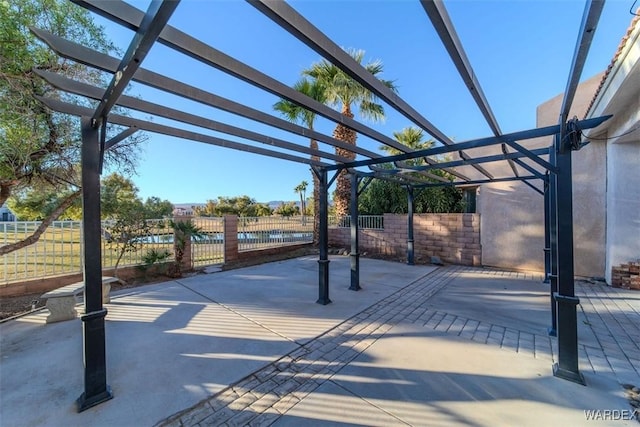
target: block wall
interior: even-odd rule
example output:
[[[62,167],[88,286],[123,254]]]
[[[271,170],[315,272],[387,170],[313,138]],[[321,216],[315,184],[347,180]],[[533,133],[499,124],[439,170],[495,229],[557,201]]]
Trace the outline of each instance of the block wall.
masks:
[[[417,262],[428,262],[431,256],[437,256],[448,263],[477,266],[481,265],[480,222],[480,216],[476,214],[415,214],[414,219],[414,255]],[[384,230],[361,229],[359,233],[359,251],[390,256],[406,257],[407,251],[407,215],[384,214]],[[339,247],[350,248],[350,228],[329,228],[329,245]]]

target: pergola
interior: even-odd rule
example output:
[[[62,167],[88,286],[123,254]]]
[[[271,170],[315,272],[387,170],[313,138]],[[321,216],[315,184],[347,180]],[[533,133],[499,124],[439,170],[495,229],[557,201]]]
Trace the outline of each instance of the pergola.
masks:
[[[250,4],[293,36],[334,64],[440,143],[437,147],[415,151],[362,123],[349,118],[236,59],[169,25],[168,21],[180,0],[153,0],[146,13],[122,1],[71,0],[87,9],[136,32],[124,56],[117,59],[35,28],[33,32],[61,56],[114,75],[106,90],[42,70],[35,71],[52,85],[62,91],[99,101],[98,108],[93,109],[49,98],[41,99],[52,110],[81,117],[82,147],[81,151],[84,242],[85,314],[82,318],[84,345],[84,391],[78,400],[78,410],[82,411],[113,397],[106,378],[105,309],[102,305],[100,223],[100,175],[105,152],[137,131],[142,130],[309,165],[320,181],[320,217],[318,303],[329,304],[328,214],[327,189],[343,169],[351,175],[351,290],[359,290],[358,217],[357,199],[360,191],[373,179],[386,179],[407,187],[408,207],[407,263],[413,264],[413,192],[416,188],[448,185],[465,186],[504,181],[521,181],[545,197],[545,273],[550,283],[551,325],[549,333],[558,337],[558,361],[553,368],[554,376],[584,384],[578,365],[576,304],[580,303],[574,292],[572,188],[572,151],[582,148],[581,130],[595,127],[610,117],[578,121],[567,119],[591,43],[605,0],[588,0],[585,8],[557,125],[507,134],[502,132],[485,97],[442,1],[419,0],[493,134],[488,137],[455,143],[405,101],[379,81],[314,25],[283,1],[247,0]],[[403,154],[385,156],[286,121],[251,107],[143,68],[142,63],[154,43],[160,43],[193,59],[305,108],[381,143],[399,150]],[[365,159],[355,161],[327,152],[136,98],[122,95],[131,80],[139,83],[282,130],[355,152]],[[111,113],[115,105],[264,144],[264,147],[237,142],[178,127]],[[498,161],[509,162],[512,175],[495,177],[482,164]],[[542,149],[527,149],[521,142],[548,135],[554,135],[553,145]],[[499,145],[501,154],[473,158],[465,150]],[[106,123],[126,127],[119,135],[107,140]],[[472,167],[482,175],[482,179],[471,179],[459,170]],[[458,153],[459,160],[439,161],[432,157],[446,153]],[[432,174],[432,170],[444,170],[456,177],[453,182]],[[424,165],[413,166],[404,161],[423,158]],[[527,172],[521,175],[516,165]]]

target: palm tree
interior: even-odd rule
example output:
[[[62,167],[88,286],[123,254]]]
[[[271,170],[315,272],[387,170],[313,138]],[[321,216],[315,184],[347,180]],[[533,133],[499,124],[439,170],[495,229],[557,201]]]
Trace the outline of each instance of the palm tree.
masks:
[[[414,150],[424,150],[432,147],[434,143],[433,139],[424,141],[424,131],[420,128],[409,126],[398,132],[393,132],[393,137],[400,143]],[[402,154],[403,152],[393,147],[382,145],[379,148],[392,155]],[[424,164],[424,160],[420,158],[407,161],[408,164],[415,165]]]
[[[274,104],[273,108],[284,116],[288,120],[294,123],[301,123],[309,129],[313,131],[316,116],[315,112],[306,109],[286,99],[282,99]],[[293,85],[294,89],[321,103],[326,103],[326,91],[324,87],[320,82],[303,77]],[[313,239],[314,243],[318,243],[319,233],[319,181],[315,174],[312,172],[313,191],[314,223]],[[318,142],[314,139],[310,137],[310,149],[318,150]],[[320,158],[312,155],[311,159],[319,162]]]
[[[294,192],[298,193],[300,197],[300,199],[301,205],[300,205],[302,220],[302,224],[306,223],[305,222],[305,216],[306,208],[305,204],[306,196],[306,191],[308,184],[308,182],[303,180],[299,185],[294,188]]]
[[[336,66],[323,59],[321,62],[315,63],[308,69],[303,71],[303,74],[308,76],[325,87],[326,103],[340,108],[341,113],[348,118],[354,118],[352,107],[356,105],[361,117],[375,121],[382,121],[384,117],[384,109],[374,94],[353,79]],[[337,216],[343,216],[348,213],[350,194],[350,181],[343,169],[337,180],[334,196],[335,211]],[[333,132],[333,137],[356,146],[357,133],[339,122]],[[382,61],[376,60],[364,65],[365,69],[376,77],[384,71]],[[348,49],[347,51],[354,60],[361,64],[366,53],[362,50]],[[336,147],[336,154],[351,159],[355,159],[355,153],[342,148]],[[392,81],[379,79],[384,85],[395,91],[395,86]]]

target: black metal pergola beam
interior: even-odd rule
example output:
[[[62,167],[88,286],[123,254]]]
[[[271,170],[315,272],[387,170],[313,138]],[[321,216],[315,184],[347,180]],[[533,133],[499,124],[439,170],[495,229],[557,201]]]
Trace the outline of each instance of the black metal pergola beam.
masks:
[[[372,171],[377,172],[385,173],[391,175],[398,175],[405,176],[409,173],[418,173],[430,179],[437,181],[447,182],[449,181],[447,178],[426,172],[427,171],[413,171],[405,169],[387,169],[375,165],[371,165],[367,167],[369,167]]]
[[[129,127],[124,130],[104,143],[104,151],[109,150],[127,138],[131,136],[140,129],[133,127]]]
[[[145,69],[140,67],[134,76],[133,80],[163,91],[225,111],[286,131],[337,147],[343,148],[370,158],[381,158],[379,154],[344,142],[334,138],[287,121],[214,94]],[[31,28],[32,32],[60,56],[67,58],[104,71],[115,72],[119,63],[117,59],[61,38],[39,28]]]
[[[382,99],[408,119],[431,135],[438,141],[445,145],[452,145],[454,142],[406,102],[358,63],[346,52],[290,6],[284,2],[280,2],[260,0],[246,0],[254,7],[302,42],[338,67],[348,75]],[[407,147],[394,141],[391,145],[388,141],[380,141],[403,152],[412,152]],[[491,174],[483,168],[477,165],[472,166],[490,179]],[[461,158],[469,158],[464,152],[460,152]]]
[[[345,162],[351,159],[325,152],[258,133],[178,110],[125,95],[121,95],[118,100],[117,105],[133,109],[142,112],[182,122],[188,124],[247,139],[284,149],[332,160],[338,162]],[[93,99],[100,99],[101,88],[96,87],[72,80],[51,72],[35,69],[35,73],[60,90]]]
[[[101,124],[124,91],[164,27],[179,4],[180,0],[153,0],[142,20],[139,29],[130,44],[92,117],[92,124],[95,128]]]
[[[573,57],[560,111],[559,123],[563,126],[567,123],[570,111],[580,80],[586,60],[605,2],[604,0],[590,0],[586,2],[578,38]]]
[[[182,129],[120,115],[112,114],[109,117],[109,122],[115,124],[129,127],[133,127],[151,132],[179,138],[237,150],[241,151],[299,163],[323,167],[331,166],[331,164],[276,151],[248,145]],[[90,109],[76,105],[49,98],[37,97],[52,110],[72,115],[83,117],[91,111]]]
[[[469,61],[453,24],[442,1],[424,0],[420,0],[423,8],[427,14],[462,79],[483,115],[485,119],[495,136],[500,136],[502,132],[486,98],[475,73]],[[519,175],[517,169],[511,159],[507,161],[515,176]],[[507,155],[508,151],[504,143],[500,145],[503,154]]]
[[[537,176],[533,175],[528,175],[524,176],[522,175],[517,177],[506,177],[500,178],[486,179],[474,180],[466,182],[457,182],[453,181],[446,183],[427,183],[414,185],[415,188],[428,188],[446,186],[460,186],[477,185],[498,182],[523,181],[532,180],[536,180],[541,179]]]
[[[402,170],[421,171],[430,170],[439,168],[439,166],[445,167],[455,167],[462,166],[474,163],[489,163],[512,159],[519,159],[523,157],[528,157],[528,155],[523,153],[509,153],[507,154],[500,154],[473,158],[468,160],[459,160],[442,162],[436,165],[421,165],[417,166],[405,165],[400,165],[396,164],[396,167],[400,169],[399,174]],[[542,148],[530,150],[530,153],[536,156],[548,155],[550,148]]]
[[[531,139],[546,136],[553,135],[559,132],[561,127],[559,124],[550,126],[522,131],[496,136],[483,138],[457,143],[451,146],[447,146],[435,147],[403,154],[388,156],[381,158],[356,161],[347,163],[329,166],[328,170],[338,170],[346,168],[353,168],[391,162],[406,160],[435,155],[443,154],[460,150],[484,147],[498,144],[510,141]],[[578,121],[578,124],[581,129],[589,129],[597,126],[612,117],[612,115],[605,116]]]
[[[345,126],[380,143],[390,146],[405,152],[410,151],[410,149],[376,130],[343,115],[339,112],[301,93],[277,80],[253,68],[185,33],[167,24],[158,37],[158,42],[201,62],[272,94],[295,103],[327,119]],[[110,20],[137,32],[144,15],[139,9],[119,0],[105,2],[94,0],[75,0],[78,4]]]

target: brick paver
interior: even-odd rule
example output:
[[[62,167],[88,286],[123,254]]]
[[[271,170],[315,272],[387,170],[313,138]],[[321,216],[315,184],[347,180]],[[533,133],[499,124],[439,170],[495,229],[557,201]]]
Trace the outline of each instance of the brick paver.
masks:
[[[471,319],[427,307],[425,302],[458,275],[469,272],[526,280],[542,281],[542,275],[454,266],[439,269],[417,280],[323,334],[219,393],[159,423],[163,426],[266,426],[270,425],[364,351],[397,323],[409,323],[462,338],[551,362],[557,352],[556,338],[518,330],[509,326]],[[576,291],[581,300],[581,311],[598,340],[599,347],[579,345],[580,369],[604,375],[614,375],[621,382],[640,384],[640,366],[638,362],[640,345],[640,311],[637,304],[630,303],[628,295],[600,284],[577,282]]]

